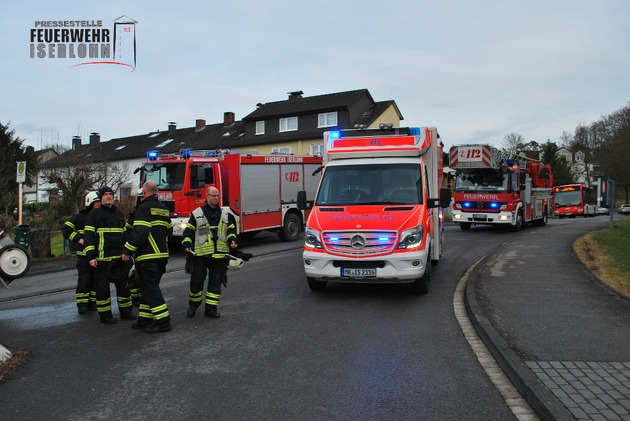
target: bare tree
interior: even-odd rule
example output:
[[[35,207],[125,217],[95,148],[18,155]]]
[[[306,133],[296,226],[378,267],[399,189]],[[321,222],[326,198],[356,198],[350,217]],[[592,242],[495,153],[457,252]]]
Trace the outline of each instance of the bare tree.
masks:
[[[508,133],[504,138],[502,143],[502,147],[503,151],[510,155],[516,155],[517,151],[522,149],[523,145],[525,144],[525,140],[523,136],[517,133]]]
[[[573,141],[573,136],[569,133],[567,131],[563,131],[562,135],[560,137],[561,141],[560,143],[560,147],[564,147],[565,148],[570,149],[571,145]]]

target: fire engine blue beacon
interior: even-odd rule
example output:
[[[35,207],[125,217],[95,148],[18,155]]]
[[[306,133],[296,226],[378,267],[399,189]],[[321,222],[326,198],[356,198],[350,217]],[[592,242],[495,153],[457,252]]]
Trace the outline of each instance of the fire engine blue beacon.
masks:
[[[329,139],[335,140],[336,139],[340,139],[341,135],[342,134],[338,131],[333,131],[329,133]]]
[[[417,136],[421,134],[420,128],[418,127],[410,127],[409,130],[409,135],[413,136]]]
[[[154,150],[151,150],[147,152],[147,158],[152,161],[157,159],[159,155],[159,152]]]

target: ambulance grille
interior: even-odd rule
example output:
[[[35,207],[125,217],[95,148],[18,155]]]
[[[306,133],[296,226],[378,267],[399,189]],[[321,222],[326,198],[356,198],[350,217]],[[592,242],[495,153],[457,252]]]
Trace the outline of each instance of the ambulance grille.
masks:
[[[389,253],[394,249],[397,243],[398,237],[396,232],[384,232],[380,231],[374,232],[347,232],[323,232],[323,244],[326,250],[330,252],[350,256],[359,256]]]

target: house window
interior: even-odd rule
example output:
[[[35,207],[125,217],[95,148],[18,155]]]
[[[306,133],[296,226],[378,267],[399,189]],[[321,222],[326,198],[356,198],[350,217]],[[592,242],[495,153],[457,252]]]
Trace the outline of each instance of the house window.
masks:
[[[323,156],[324,150],[324,145],[320,143],[318,144],[311,144],[311,155],[315,156],[318,155]]]
[[[318,116],[318,127],[329,127],[336,126],[337,124],[337,112],[331,112],[327,113],[320,113]]]
[[[255,134],[257,135],[261,135],[265,133],[265,122],[263,121],[257,121],[256,123]]]
[[[272,154],[290,154],[291,152],[291,147],[287,146],[283,147],[273,147],[271,151]]]
[[[281,132],[290,131],[296,131],[298,128],[298,122],[297,117],[290,117],[286,118],[281,118],[279,122],[280,123],[280,127],[279,131]]]

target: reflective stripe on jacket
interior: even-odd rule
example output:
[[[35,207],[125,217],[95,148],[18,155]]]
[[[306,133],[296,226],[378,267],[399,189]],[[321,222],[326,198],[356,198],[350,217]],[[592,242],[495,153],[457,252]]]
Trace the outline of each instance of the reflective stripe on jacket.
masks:
[[[170,212],[166,206],[155,195],[144,198],[134,213],[132,224],[132,228],[127,237],[127,241],[124,246],[125,250],[130,254],[135,255],[135,260],[139,261],[155,259],[167,259],[169,256],[168,243],[172,227],[172,223],[170,217]]]
[[[214,258],[225,258],[229,250],[229,242],[237,240],[236,229],[236,223],[233,215],[229,212],[229,208],[221,208],[217,207],[213,208],[207,204],[194,210],[190,217],[182,238],[182,248],[193,248],[196,256],[210,256]]]

